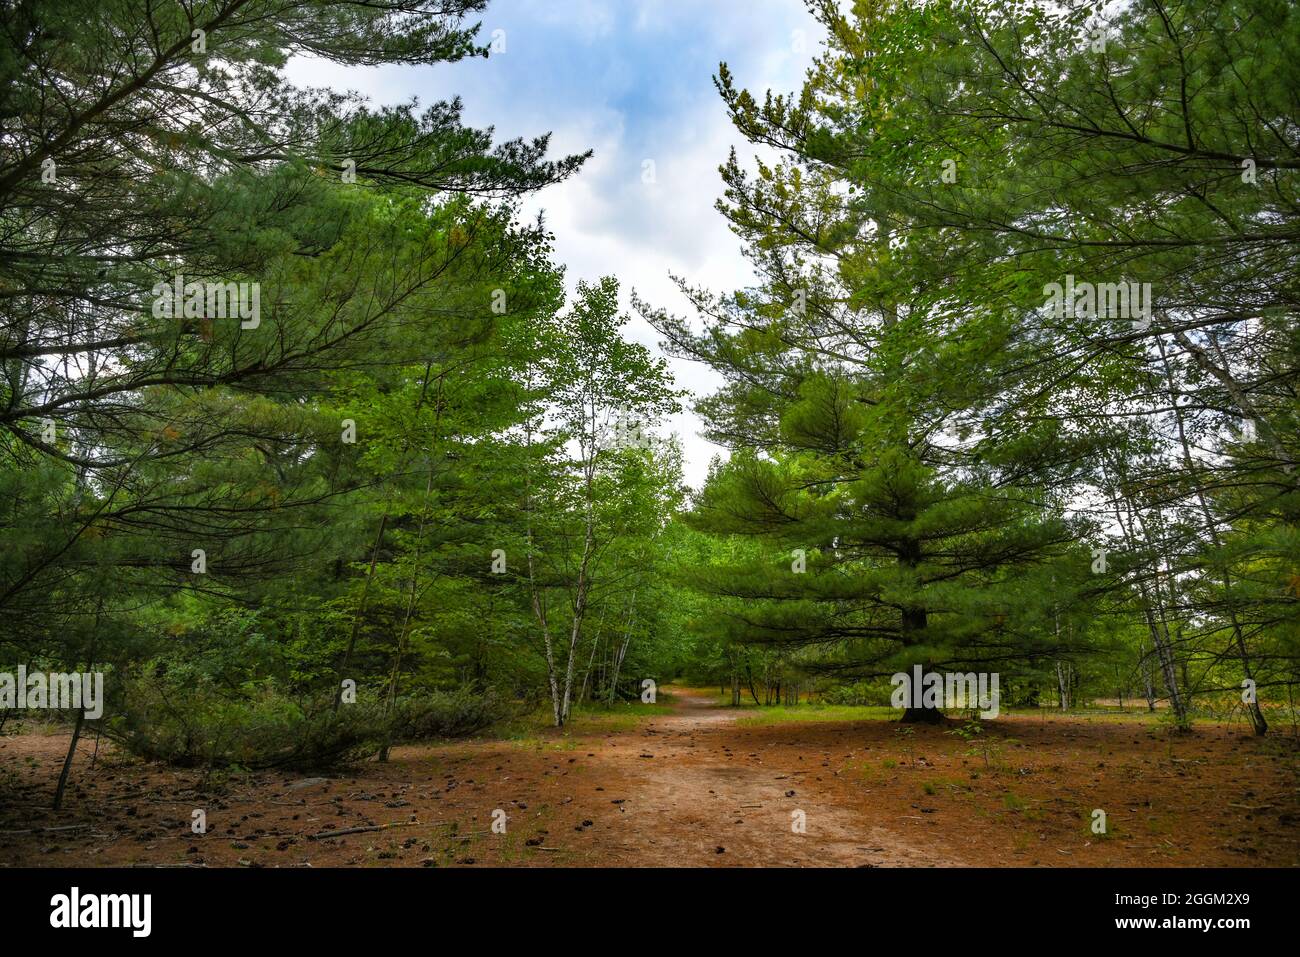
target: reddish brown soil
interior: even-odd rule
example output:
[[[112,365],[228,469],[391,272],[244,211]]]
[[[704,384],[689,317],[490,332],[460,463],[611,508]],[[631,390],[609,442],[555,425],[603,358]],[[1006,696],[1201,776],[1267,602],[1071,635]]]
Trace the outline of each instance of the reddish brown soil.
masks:
[[[481,740],[397,748],[388,764],[367,763],[328,779],[272,773],[241,774],[203,784],[203,774],[135,763],[103,746],[92,770],[89,743],[80,748],[63,812],[47,810],[67,742],[66,734],[0,737],[0,865],[340,866],[594,866],[964,866],[1300,865],[1300,758],[1293,738],[1254,739],[1240,728],[1202,727],[1184,737],[1136,720],[1004,717],[990,725],[991,767],[948,727],[916,727],[910,738],[883,721],[744,726],[705,693],[678,691],[673,714],[643,718],[634,729],[545,735],[540,741]],[[401,824],[381,831],[311,840],[322,831],[377,824]],[[1105,810],[1109,833],[1100,837],[1089,830],[1093,808]],[[191,813],[206,809],[207,834],[191,833]],[[494,808],[507,813],[507,833],[491,832]],[[805,812],[806,833],[792,831],[794,811]]]

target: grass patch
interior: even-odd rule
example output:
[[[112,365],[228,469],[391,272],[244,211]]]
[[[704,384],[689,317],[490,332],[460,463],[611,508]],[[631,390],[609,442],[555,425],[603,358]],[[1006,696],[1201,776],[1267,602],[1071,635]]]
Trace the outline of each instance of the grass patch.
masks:
[[[580,742],[575,739],[585,736],[606,734],[634,729],[644,718],[669,714],[674,710],[671,696],[660,689],[655,704],[646,704],[639,701],[621,701],[611,705],[596,703],[585,703],[572,709],[569,722],[561,730],[553,727],[553,714],[549,701],[528,714],[497,726],[495,736],[527,747],[548,748],[555,750],[573,750]]]
[[[897,710],[887,706],[865,706],[806,704],[805,705],[764,707],[737,719],[737,725],[754,726],[764,726],[790,723],[874,721],[891,720],[897,718]]]

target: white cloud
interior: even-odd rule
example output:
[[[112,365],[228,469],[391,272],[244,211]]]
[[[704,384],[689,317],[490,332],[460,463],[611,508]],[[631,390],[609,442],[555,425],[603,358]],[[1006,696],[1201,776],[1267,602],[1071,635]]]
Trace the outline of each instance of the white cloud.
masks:
[[[464,97],[466,123],[494,126],[502,139],[551,131],[553,155],[596,151],[577,176],[528,199],[523,208],[530,218],[542,209],[556,238],[556,259],[566,267],[570,288],[579,280],[617,275],[626,297],[632,289],[657,306],[682,314],[690,307],[669,278],[670,271],[709,288],[726,292],[753,281],[737,239],[713,205],[723,189],[717,170],[734,144],[743,161],[756,152],[731,126],[711,81],[720,61],[727,60],[738,82],[756,92],[797,90],[822,33],[798,0],[716,0],[712,3],[614,0],[512,0],[492,3],[482,17],[484,41],[498,28],[507,31],[507,52],[499,56],[436,67],[342,70],[329,64],[294,61],[289,68],[297,82],[356,89],[380,102]],[[698,435],[699,421],[688,411],[670,425],[684,438],[688,482],[698,485],[717,449]],[[706,395],[721,382],[715,373],[698,365],[674,360],[670,364],[681,386]],[[636,340],[657,348],[657,334],[636,316],[628,332]],[[656,183],[642,182],[642,162],[654,160]],[[791,39],[794,30],[805,30],[806,49],[798,53]]]

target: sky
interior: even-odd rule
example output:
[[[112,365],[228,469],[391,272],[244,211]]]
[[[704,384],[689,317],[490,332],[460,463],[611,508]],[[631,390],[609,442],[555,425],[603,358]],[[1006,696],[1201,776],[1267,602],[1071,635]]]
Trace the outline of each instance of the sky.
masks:
[[[497,141],[551,132],[552,157],[594,150],[594,155],[572,179],[538,192],[523,204],[525,220],[543,210],[571,291],[579,279],[619,278],[625,308],[632,317],[625,334],[659,354],[657,333],[628,308],[629,292],[678,314],[691,315],[690,305],[670,279],[670,272],[718,292],[748,286],[753,276],[736,237],[713,205],[723,192],[718,168],[734,144],[743,165],[757,153],[732,127],[712,82],[720,62],[727,62],[738,84],[756,93],[797,91],[823,32],[799,0],[492,0],[481,16],[480,42],[495,43],[500,51],[488,57],[435,66],[343,67],[299,58],[289,63],[288,74],[297,84],[356,90],[377,105],[418,100],[425,104],[461,96],[467,125],[495,128]],[[684,447],[686,480],[698,488],[717,449],[699,435],[699,420],[687,410],[658,431],[678,433]],[[721,380],[701,365],[669,359],[678,386],[706,396]],[[653,161],[654,182],[645,182],[646,161]]]

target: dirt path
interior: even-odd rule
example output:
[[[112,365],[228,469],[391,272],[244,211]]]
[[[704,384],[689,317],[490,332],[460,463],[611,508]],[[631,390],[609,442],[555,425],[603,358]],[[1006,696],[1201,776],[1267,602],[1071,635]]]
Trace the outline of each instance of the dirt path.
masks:
[[[366,762],[329,777],[269,772],[215,776],[136,762],[103,745],[92,769],[88,744],[77,755],[63,812],[47,808],[68,741],[67,734],[0,736],[0,865],[338,866],[1201,866],[1300,865],[1300,758],[1294,738],[1253,739],[1245,728],[1199,727],[1193,736],[1172,736],[1153,723],[1107,717],[1003,716],[986,730],[991,759],[942,727],[916,727],[904,736],[893,721],[746,722],[764,711],[721,707],[709,692],[669,688],[670,713],[631,718],[592,718],[521,740],[493,738],[394,748],[389,763]],[[1109,831],[1098,836],[1089,827],[1094,809],[1106,810]],[[385,829],[320,838],[323,832],[378,826]],[[191,831],[196,809],[206,815],[206,833]],[[504,813],[506,833],[492,829]]]
[[[907,838],[888,828],[866,822],[846,808],[825,780],[833,777],[829,753],[805,756],[744,751],[734,722],[750,712],[721,707],[713,698],[699,692],[675,692],[676,713],[647,720],[634,735],[609,740],[599,756],[626,776],[632,797],[623,804],[623,846],[632,849],[641,863],[660,865],[907,865],[964,864],[958,854],[930,854],[925,847],[909,846]]]

